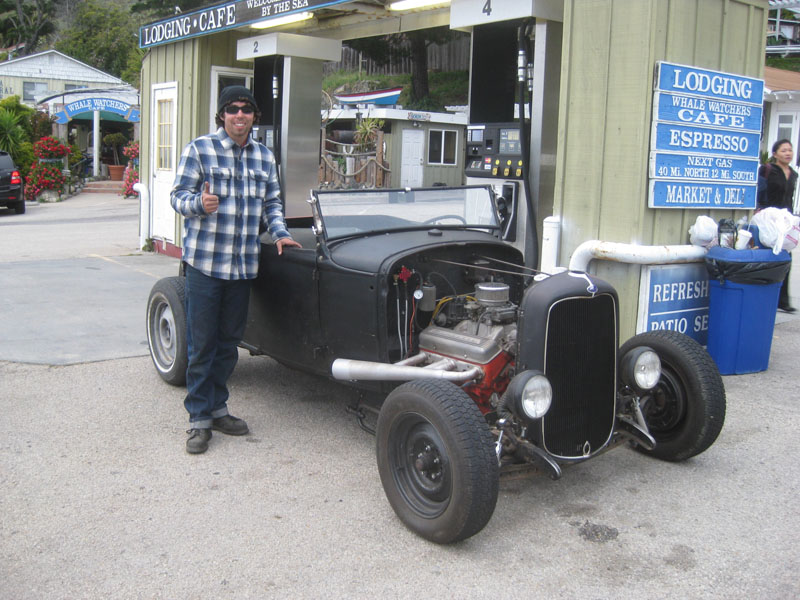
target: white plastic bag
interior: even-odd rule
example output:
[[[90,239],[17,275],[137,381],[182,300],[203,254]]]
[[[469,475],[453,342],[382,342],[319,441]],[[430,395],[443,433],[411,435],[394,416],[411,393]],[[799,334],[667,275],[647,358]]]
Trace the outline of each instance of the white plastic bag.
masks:
[[[702,215],[697,217],[695,224],[689,228],[690,240],[690,244],[701,246],[708,248],[718,244],[718,227],[716,222],[712,218]]]
[[[758,227],[759,238],[762,245],[773,249],[773,253],[777,255],[782,250],[792,251],[797,245],[800,238],[800,217],[794,216],[786,209],[779,209],[775,207],[768,207],[754,214],[751,222]]]

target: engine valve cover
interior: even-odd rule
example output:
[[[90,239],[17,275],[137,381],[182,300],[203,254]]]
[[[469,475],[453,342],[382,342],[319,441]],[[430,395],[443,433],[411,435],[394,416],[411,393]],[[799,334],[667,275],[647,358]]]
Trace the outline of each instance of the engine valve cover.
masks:
[[[502,327],[492,327],[492,335],[486,336],[480,336],[435,326],[429,326],[420,333],[420,351],[426,351],[469,362],[484,365],[490,362],[501,350],[500,338],[504,331]]]

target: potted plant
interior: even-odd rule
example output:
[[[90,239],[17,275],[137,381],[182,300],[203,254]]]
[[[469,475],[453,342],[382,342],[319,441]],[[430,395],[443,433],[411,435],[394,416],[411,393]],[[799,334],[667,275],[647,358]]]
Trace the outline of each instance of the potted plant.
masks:
[[[114,159],[114,165],[108,165],[109,174],[110,180],[122,181],[125,165],[120,165],[118,148],[126,144],[127,140],[124,134],[118,132],[108,134],[103,137],[103,143],[112,147]]]

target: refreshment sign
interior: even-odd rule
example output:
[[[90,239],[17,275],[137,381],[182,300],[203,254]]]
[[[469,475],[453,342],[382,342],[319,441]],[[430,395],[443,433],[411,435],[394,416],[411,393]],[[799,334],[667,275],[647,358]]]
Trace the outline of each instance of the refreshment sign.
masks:
[[[656,76],[649,171],[650,183],[648,205],[652,208],[713,208],[754,209],[756,204],[757,176],[763,103],[764,80],[676,64],[659,62]]]
[[[707,270],[704,263],[650,266],[643,268],[640,289],[640,305],[637,323],[637,333],[659,330],[673,330],[688,335],[702,345],[707,345],[707,336],[709,305],[709,286]]]

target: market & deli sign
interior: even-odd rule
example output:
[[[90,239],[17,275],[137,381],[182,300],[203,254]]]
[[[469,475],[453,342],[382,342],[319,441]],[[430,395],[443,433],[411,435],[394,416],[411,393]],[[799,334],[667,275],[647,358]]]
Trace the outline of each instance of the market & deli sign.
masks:
[[[208,35],[262,21],[286,16],[295,13],[345,3],[353,0],[237,0],[167,18],[141,27],[139,35],[139,48],[147,48],[199,36]]]

